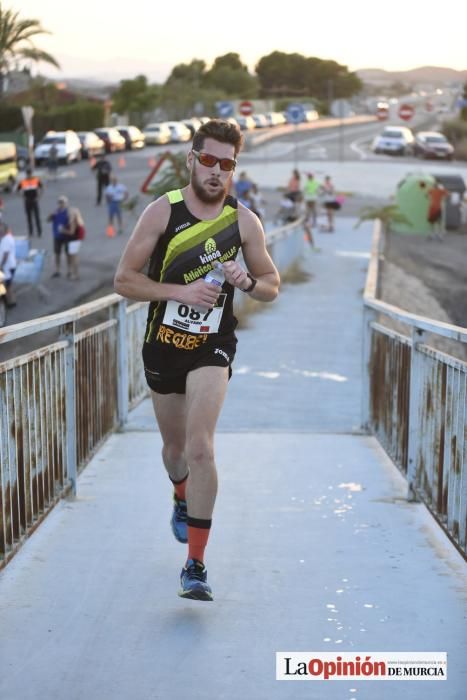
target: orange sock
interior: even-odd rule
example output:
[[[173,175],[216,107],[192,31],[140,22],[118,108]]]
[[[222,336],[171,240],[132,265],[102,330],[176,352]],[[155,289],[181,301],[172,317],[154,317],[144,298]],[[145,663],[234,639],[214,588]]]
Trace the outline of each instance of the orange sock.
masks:
[[[187,474],[181,481],[177,481],[171,480],[173,484],[176,497],[180,500],[186,500],[186,484],[189,474]]]
[[[188,559],[196,559],[204,563],[204,553],[209,537],[211,524],[212,520],[203,520],[192,518],[189,515],[187,520],[188,526]]]

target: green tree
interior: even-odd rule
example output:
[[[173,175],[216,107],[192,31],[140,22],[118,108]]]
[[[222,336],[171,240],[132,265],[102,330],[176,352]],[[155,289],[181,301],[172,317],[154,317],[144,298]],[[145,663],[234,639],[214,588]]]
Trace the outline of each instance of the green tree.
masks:
[[[166,86],[169,85],[185,83],[190,83],[195,87],[201,87],[204,81],[206,70],[206,65],[205,61],[198,59],[193,59],[190,64],[178,64],[174,67],[165,84]]]
[[[288,54],[276,51],[266,56],[261,58],[256,67],[261,93],[265,96],[276,95],[280,96],[297,95],[309,96],[325,100],[331,97],[349,97],[361,90],[362,84],[356,73],[350,73],[346,67],[334,61],[327,61],[314,57],[305,57],[298,53]]]
[[[257,79],[249,73],[246,65],[242,64],[240,57],[238,53],[229,53],[216,58],[211,68],[206,74],[204,80],[205,85],[219,90],[229,97],[234,97],[253,98],[257,96],[258,88]]]
[[[0,92],[2,92],[6,76],[14,69],[27,64],[45,62],[59,68],[59,64],[53,56],[35,47],[32,39],[40,34],[50,34],[42,26],[38,19],[21,19],[19,13],[9,9],[5,9],[0,1]]]
[[[136,78],[128,80],[121,80],[119,86],[112,95],[113,110],[120,114],[127,113],[132,116],[132,121],[136,121],[138,126],[142,126],[144,121],[144,114],[154,109],[160,103],[161,88],[157,85],[149,85],[146,76],[139,74]]]

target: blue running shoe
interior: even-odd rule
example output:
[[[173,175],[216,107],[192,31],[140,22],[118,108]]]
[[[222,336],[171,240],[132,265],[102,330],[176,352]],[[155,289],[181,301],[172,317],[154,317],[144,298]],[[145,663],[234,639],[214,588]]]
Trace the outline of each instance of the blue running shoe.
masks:
[[[179,596],[186,599],[205,601],[213,601],[212,591],[207,582],[207,571],[203,563],[195,559],[189,559],[186,564],[181,573],[181,588],[178,593]]]
[[[187,543],[188,539],[187,530],[187,504],[185,500],[178,499],[174,493],[174,505],[170,523],[174,535],[177,540],[182,543]]]

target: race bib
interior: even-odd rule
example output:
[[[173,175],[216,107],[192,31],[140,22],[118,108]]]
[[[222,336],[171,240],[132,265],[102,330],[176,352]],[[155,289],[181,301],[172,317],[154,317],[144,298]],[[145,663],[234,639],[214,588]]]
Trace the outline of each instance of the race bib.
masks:
[[[190,333],[198,333],[209,334],[218,332],[223,312],[226,297],[226,293],[221,293],[218,298],[216,305],[213,309],[207,309],[203,307],[189,305],[170,300],[166,302],[166,308],[163,320],[163,324],[177,328]]]

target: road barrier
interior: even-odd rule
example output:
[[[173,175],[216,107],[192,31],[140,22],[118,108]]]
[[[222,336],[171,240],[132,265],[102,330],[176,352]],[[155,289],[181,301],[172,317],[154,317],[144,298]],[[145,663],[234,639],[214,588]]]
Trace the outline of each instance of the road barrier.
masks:
[[[147,314],[147,303],[129,303],[117,294],[112,294],[65,312],[0,329],[0,345],[22,338],[34,341],[36,349],[0,363],[0,567],[10,559],[26,537],[34,530],[61,497],[76,494],[77,476],[110,433],[125,426],[130,408],[148,394],[141,357]],[[271,232],[268,236],[268,247],[280,270],[284,271],[301,257],[303,246],[303,229],[300,220]],[[40,347],[43,332],[56,335],[53,341]],[[236,296],[240,305],[247,296],[237,292]]]
[[[381,444],[408,480],[408,498],[422,500],[465,557],[467,553],[467,440],[466,417],[467,362],[433,348],[433,338],[445,338],[467,344],[467,329],[412,314],[378,299],[379,269],[383,238],[380,222],[375,222],[372,251],[364,295],[363,354],[363,371],[364,385],[362,411],[362,425],[375,434]],[[391,320],[405,324],[411,331],[406,335],[391,329]]]

